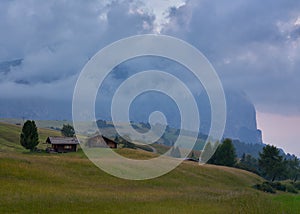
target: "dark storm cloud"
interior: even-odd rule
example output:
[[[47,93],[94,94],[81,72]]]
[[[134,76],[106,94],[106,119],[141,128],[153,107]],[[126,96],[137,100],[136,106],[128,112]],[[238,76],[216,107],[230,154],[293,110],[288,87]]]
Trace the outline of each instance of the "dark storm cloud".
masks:
[[[18,96],[21,94],[31,96],[36,94],[35,90],[46,93],[49,96],[67,96],[71,98],[76,78],[86,62],[101,48],[118,39],[139,33],[151,32],[154,16],[139,12],[134,2],[122,1],[87,1],[43,1],[1,1],[0,6],[0,62],[23,58],[21,66],[11,66],[8,71],[0,73],[0,96]],[[65,91],[60,94],[60,90]]]
[[[261,111],[269,111],[278,113],[293,114],[300,114],[300,96],[297,95],[300,90],[300,36],[299,32],[300,26],[300,1],[257,1],[259,0],[247,1],[238,0],[232,1],[217,1],[203,0],[201,1],[190,1],[185,5],[178,9],[171,9],[171,21],[169,25],[165,26],[164,33],[181,37],[194,45],[202,51],[211,61],[223,80],[224,84],[243,89],[249,94],[256,105]]]
[[[300,114],[300,98],[298,94],[300,87],[300,1],[296,0],[283,1],[279,0],[270,0],[262,1],[254,0],[214,1],[210,0],[190,1],[178,8],[174,7],[158,18],[151,14],[152,9],[146,10],[143,1],[134,0],[130,1],[54,1],[14,0],[0,1],[0,62],[18,59],[23,59],[21,66],[11,66],[9,70],[0,73],[0,96],[10,96],[46,94],[48,96],[65,96],[71,98],[77,76],[84,65],[100,48],[126,36],[144,33],[158,32],[155,26],[159,25],[159,32],[179,37],[194,45],[205,54],[213,64],[225,84],[242,89],[252,98],[259,110],[287,114]],[[162,20],[170,13],[168,20]],[[156,7],[160,1],[155,1]]]

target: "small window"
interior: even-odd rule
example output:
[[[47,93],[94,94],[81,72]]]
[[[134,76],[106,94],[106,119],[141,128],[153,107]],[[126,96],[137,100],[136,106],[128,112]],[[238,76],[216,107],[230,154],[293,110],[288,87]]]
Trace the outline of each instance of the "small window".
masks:
[[[66,145],[65,144],[64,149],[71,149],[73,147],[70,145]]]

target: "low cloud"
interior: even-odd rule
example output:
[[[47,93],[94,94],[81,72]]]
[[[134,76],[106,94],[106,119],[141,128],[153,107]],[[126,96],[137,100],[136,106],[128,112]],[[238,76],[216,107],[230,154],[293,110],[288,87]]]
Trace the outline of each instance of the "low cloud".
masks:
[[[300,114],[300,97],[296,95],[300,90],[300,75],[299,71],[300,59],[300,12],[300,5],[299,1],[266,1],[262,2],[257,0],[251,1],[231,1],[230,3],[222,1],[213,1],[206,0],[202,1],[190,1],[185,5],[177,9],[172,9],[170,25],[165,26],[164,33],[180,37],[194,45],[202,51],[213,64],[225,84],[246,91],[259,109],[266,112],[273,112],[283,114]]]
[[[171,35],[181,38],[195,46],[204,53],[214,66],[219,74],[224,84],[244,90],[251,98],[260,111],[284,114],[300,114],[300,98],[297,94],[300,90],[300,4],[299,0],[283,1],[233,1],[229,2],[205,0],[199,1],[174,0],[162,3],[158,1],[147,2],[138,0],[128,1],[123,0],[111,1],[49,1],[43,2],[26,0],[22,1],[14,0],[5,0],[0,2],[0,62],[18,59],[23,59],[21,66],[11,66],[10,71],[0,72],[0,97],[35,96],[41,94],[48,97],[58,96],[62,98],[71,99],[77,76],[85,64],[98,50],[114,41],[128,36],[145,33],[159,33]],[[119,82],[123,75],[112,77],[111,81]]]
[[[134,3],[129,4],[125,1],[48,1],[42,3],[38,1],[28,1],[2,1],[0,8],[0,29],[2,29],[0,43],[0,62],[18,59],[22,59],[22,64],[19,66],[9,66],[9,72],[0,72],[1,77],[0,86],[1,96],[7,96],[17,97],[21,94],[25,96],[35,96],[37,90],[39,94],[45,94],[49,97],[58,95],[67,99],[72,99],[72,92],[76,81],[76,77],[87,62],[98,50],[116,40],[139,33],[145,33],[152,32],[154,15],[146,13],[140,13],[136,8]],[[66,91],[60,93],[65,84]]]

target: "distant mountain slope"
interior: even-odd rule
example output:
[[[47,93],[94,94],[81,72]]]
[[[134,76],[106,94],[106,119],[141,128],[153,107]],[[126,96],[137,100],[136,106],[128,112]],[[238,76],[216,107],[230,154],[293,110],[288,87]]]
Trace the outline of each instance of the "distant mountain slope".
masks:
[[[0,118],[24,118],[40,120],[72,120],[72,106],[71,97],[64,99],[49,98],[41,93],[39,97],[0,97]],[[224,136],[244,142],[252,144],[258,144],[262,143],[262,136],[261,131],[257,129],[255,107],[246,94],[241,91],[225,88],[226,101],[227,105],[227,118]],[[150,113],[157,110],[162,111],[166,116],[169,125],[175,127],[180,127],[180,117],[178,109],[172,100],[156,94],[149,94],[132,104],[130,116],[132,121],[138,121],[147,122]],[[210,126],[211,112],[208,96],[203,92],[199,94],[194,92],[197,103],[199,107],[201,121],[200,128],[200,133],[208,134]],[[96,113],[97,119],[111,120],[110,100],[104,100],[106,101],[96,106]],[[22,64],[22,59],[0,62],[0,74],[6,75],[11,72],[11,68],[21,66]],[[116,73],[122,76],[114,78],[120,80],[126,77],[126,70],[121,70],[125,68],[118,68]],[[22,79],[13,83],[15,84],[29,84]]]
[[[40,120],[72,120],[72,106],[71,101],[57,100],[53,99],[41,98],[42,94],[40,98],[0,98],[0,118],[20,118]]]
[[[49,100],[46,98],[14,99],[6,98],[0,98],[1,105],[0,106],[0,118],[24,118],[40,120],[72,120],[72,111],[71,113],[72,106],[71,101],[65,100],[66,101],[58,100]],[[238,93],[228,92],[227,97],[227,119],[224,137],[227,137],[251,144],[261,144],[262,142],[261,131],[257,129],[256,120],[256,113],[253,105],[244,94]],[[206,102],[201,102],[199,110],[200,108],[201,123],[200,132],[207,135],[210,125],[210,105]],[[137,106],[133,108],[138,112],[132,115],[132,120],[147,122],[148,118],[147,112],[151,112],[155,108],[150,105],[144,106]],[[97,110],[97,112],[101,112],[101,118],[108,120],[111,120],[109,112],[106,107],[101,106]],[[167,118],[172,118],[172,114],[176,115],[177,114],[170,109],[165,107],[166,112],[165,113]],[[176,121],[171,120],[169,125],[175,127],[179,126]],[[165,106],[169,106],[167,102]],[[143,115],[140,111],[144,111]],[[204,98],[199,100],[205,100]]]
[[[265,144],[261,143],[251,144],[240,141],[241,140],[232,140],[236,150],[236,152],[238,157],[241,158],[244,153],[249,154],[254,157],[258,159],[259,154],[262,150],[265,145]],[[167,126],[167,127],[164,134],[156,143],[169,147],[173,145],[177,138],[180,130],[178,129]],[[112,139],[114,139],[117,134],[117,133],[112,124],[112,122],[107,122],[102,120],[98,120],[97,122],[98,126],[99,127],[102,134]],[[201,133],[198,135],[198,139],[195,145],[194,150],[198,151],[202,150],[205,142],[207,138],[207,135]],[[149,130],[150,126],[150,124],[146,123],[133,123],[131,124],[136,131],[141,132],[145,132]],[[284,151],[283,154],[285,155]]]

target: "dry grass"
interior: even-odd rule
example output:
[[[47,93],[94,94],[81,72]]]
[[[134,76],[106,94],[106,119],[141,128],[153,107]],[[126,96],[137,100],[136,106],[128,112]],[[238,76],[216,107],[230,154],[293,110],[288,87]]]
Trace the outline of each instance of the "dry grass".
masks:
[[[286,193],[280,196],[273,196],[255,190],[250,187],[262,179],[249,172],[231,168],[208,165],[201,166],[192,162],[184,162],[176,169],[164,176],[155,179],[143,181],[132,181],[119,179],[109,175],[100,170],[89,161],[82,152],[65,154],[38,154],[25,152],[19,145],[17,140],[19,135],[20,127],[0,123],[0,143],[1,147],[0,158],[0,213],[168,213],[298,213],[299,209],[295,208],[300,199]],[[116,151],[122,155],[137,159],[151,158],[154,154],[133,150],[120,149]],[[42,138],[50,134],[59,134],[58,132],[53,133],[48,130],[40,130]],[[289,203],[288,207],[285,202],[293,199],[295,198],[295,203]]]

